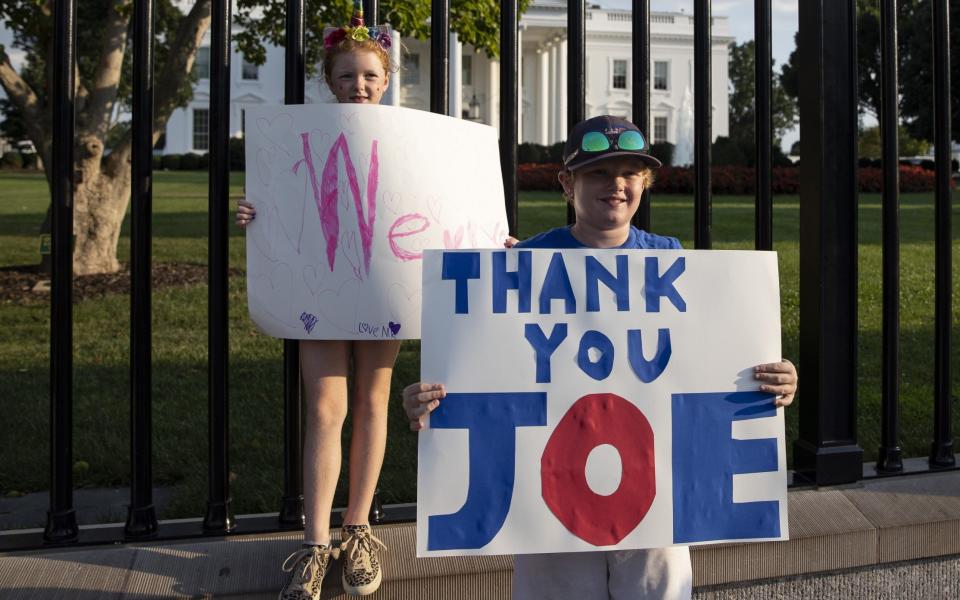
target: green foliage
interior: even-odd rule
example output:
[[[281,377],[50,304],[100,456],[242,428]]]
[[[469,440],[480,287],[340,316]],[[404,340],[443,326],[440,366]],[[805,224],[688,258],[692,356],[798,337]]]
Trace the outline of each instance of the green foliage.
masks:
[[[861,158],[879,159],[882,155],[882,141],[880,128],[875,126],[863,129],[859,132],[858,143],[858,153]],[[899,156],[917,156],[926,155],[930,149],[930,142],[912,138],[906,126],[900,125],[898,132]]]
[[[199,170],[201,167],[201,159],[199,154],[193,153],[186,153],[181,156],[180,169],[185,170]]]
[[[660,160],[662,164],[668,166],[673,164],[673,158],[675,149],[675,145],[669,142],[656,142],[650,146],[650,154]]]
[[[234,137],[229,140],[229,163],[231,171],[245,171],[245,139]]]
[[[163,169],[168,170],[179,170],[181,167],[181,155],[177,154],[165,154],[162,158],[161,164]]]
[[[7,168],[12,168],[19,169],[23,167],[22,158],[19,152],[13,151],[8,151],[3,153],[2,157],[0,157],[0,166]]]
[[[562,162],[562,154],[564,142],[560,142],[547,146],[535,143],[525,142],[518,145],[518,163],[552,163],[554,164]]]
[[[285,48],[285,7],[283,2],[265,2],[261,0],[237,0],[236,22],[244,29],[233,36],[237,46],[248,61],[261,65],[266,61],[266,43]],[[457,32],[461,42],[474,46],[495,58],[499,55],[499,33],[500,3],[495,0],[452,0],[450,6],[450,28]],[[329,26],[338,26],[349,21],[353,5],[352,0],[306,0],[305,57],[308,75],[312,75],[323,56],[323,30]],[[379,23],[388,23],[405,36],[421,39],[429,39],[431,6],[430,0],[385,0],[379,3]],[[532,0],[520,0],[518,14],[522,14]]]
[[[934,131],[933,91],[933,67],[932,4],[930,0],[899,0],[897,4],[898,34],[898,81],[900,117],[912,138],[932,140]],[[877,0],[857,0],[857,55],[859,106],[861,113],[876,116],[880,115],[881,82],[881,38],[879,4]],[[951,104],[952,140],[960,142],[960,61],[956,60],[956,40],[960,39],[960,3],[950,2],[950,39],[954,41],[953,58],[951,62]],[[780,80],[785,90],[792,98],[798,98],[800,93],[800,54],[795,48],[783,69]],[[799,41],[799,34],[794,38]]]
[[[729,96],[729,126],[730,138],[741,147],[748,141],[753,145],[755,138],[755,99],[756,95],[755,80],[755,44],[752,39],[741,44],[734,42],[730,43],[729,78],[730,91]],[[771,108],[774,145],[779,146],[782,135],[796,124],[797,113],[796,104],[784,90],[778,78],[774,77],[772,83]]]
[[[27,132],[22,111],[12,102],[7,97],[0,100],[0,115],[3,115],[3,119],[0,123],[0,136],[5,137],[9,140],[14,141],[18,141],[27,138]]]

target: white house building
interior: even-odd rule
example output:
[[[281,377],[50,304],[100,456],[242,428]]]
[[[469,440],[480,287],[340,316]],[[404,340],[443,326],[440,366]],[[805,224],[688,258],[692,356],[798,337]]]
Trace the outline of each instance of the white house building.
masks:
[[[550,144],[566,139],[567,55],[565,0],[535,0],[520,20],[521,84],[520,141]],[[678,142],[680,114],[692,111],[686,92],[693,87],[693,16],[685,13],[652,13],[651,18],[651,131],[646,132],[653,142]],[[611,114],[628,116],[632,113],[631,14],[625,10],[588,8],[586,26],[586,115]],[[450,114],[499,126],[499,62],[457,41],[455,33],[450,35]],[[267,48],[265,65],[258,67],[245,61],[236,51],[231,62],[231,106],[230,127],[233,135],[241,136],[245,126],[245,109],[256,104],[283,104],[284,49],[271,46]],[[206,152],[209,146],[209,40],[200,49],[196,63],[198,79],[190,105],[173,113],[167,124],[163,153]],[[393,44],[394,60],[402,67],[392,77],[385,103],[426,110],[429,106],[430,42],[404,38],[402,55],[398,43]],[[726,17],[713,17],[712,84],[712,125],[714,138],[728,134],[728,45],[734,39],[729,36]],[[306,86],[306,102],[334,101],[325,84],[318,77]]]

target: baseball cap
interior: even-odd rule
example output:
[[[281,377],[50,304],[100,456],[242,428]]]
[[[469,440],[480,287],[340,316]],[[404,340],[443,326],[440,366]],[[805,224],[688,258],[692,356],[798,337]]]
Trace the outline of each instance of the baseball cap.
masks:
[[[574,127],[565,144],[562,161],[567,169],[574,170],[607,158],[626,156],[638,157],[651,168],[658,168],[663,165],[659,160],[648,153],[649,145],[645,137],[638,127],[626,119],[610,115],[602,115],[580,122]]]

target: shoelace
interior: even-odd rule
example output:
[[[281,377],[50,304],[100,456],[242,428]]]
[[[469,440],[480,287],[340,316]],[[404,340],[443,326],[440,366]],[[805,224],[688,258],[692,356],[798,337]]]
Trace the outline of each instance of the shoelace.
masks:
[[[324,568],[322,557],[327,556],[336,559],[340,553],[340,549],[336,547],[324,549],[314,545],[313,547],[303,548],[294,552],[287,557],[282,566],[283,572],[290,572],[294,570],[298,564],[302,561],[303,565],[300,575],[301,580],[306,579],[309,569],[312,564],[316,564],[319,571]]]
[[[363,564],[363,559],[377,551],[376,546],[379,546],[379,549],[386,550],[387,546],[380,540],[367,531],[353,535],[344,542],[341,546],[341,550],[346,553],[347,558],[355,568],[358,566],[362,566],[364,570],[369,570],[371,565],[367,564]],[[366,551],[361,554],[361,548]]]

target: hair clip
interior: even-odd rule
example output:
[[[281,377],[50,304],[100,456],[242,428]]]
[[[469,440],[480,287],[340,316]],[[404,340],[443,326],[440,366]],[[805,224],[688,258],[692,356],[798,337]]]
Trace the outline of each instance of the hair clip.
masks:
[[[349,38],[355,41],[360,42],[371,39],[380,45],[384,50],[388,50],[392,44],[390,33],[386,27],[365,27],[362,3],[358,0],[354,1],[354,12],[348,25],[331,30],[324,38],[324,49],[330,50]]]

